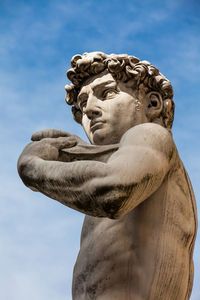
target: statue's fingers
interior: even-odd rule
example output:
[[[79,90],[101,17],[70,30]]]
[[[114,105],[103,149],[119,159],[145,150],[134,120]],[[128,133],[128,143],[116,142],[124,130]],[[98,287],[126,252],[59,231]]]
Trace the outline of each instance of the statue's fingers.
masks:
[[[45,130],[41,130],[34,133],[31,138],[32,141],[39,141],[45,138],[49,138],[52,137],[53,133],[52,134],[53,129],[43,129]]]
[[[32,141],[39,141],[45,138],[50,138],[67,137],[72,136],[72,134],[68,132],[63,131],[55,129],[43,129],[45,130],[41,130],[34,133],[31,138]]]

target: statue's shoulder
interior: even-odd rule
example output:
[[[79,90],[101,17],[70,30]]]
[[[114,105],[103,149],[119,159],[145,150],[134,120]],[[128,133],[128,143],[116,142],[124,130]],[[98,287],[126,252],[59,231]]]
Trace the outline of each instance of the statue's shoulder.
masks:
[[[176,148],[171,131],[162,126],[158,124],[152,123],[142,123],[144,124],[137,125],[131,128],[126,132],[122,138],[121,143],[122,147],[124,145],[144,147],[152,149],[152,150],[164,153],[169,157],[172,157],[175,152],[177,156],[177,152]]]

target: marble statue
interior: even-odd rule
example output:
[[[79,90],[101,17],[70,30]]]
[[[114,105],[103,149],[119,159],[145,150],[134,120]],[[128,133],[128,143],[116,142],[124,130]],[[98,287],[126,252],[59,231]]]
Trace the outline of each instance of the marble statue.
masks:
[[[193,282],[193,251],[197,226],[197,218],[195,200],[190,180],[177,151],[171,132],[174,114],[173,88],[171,84],[158,70],[147,61],[142,61],[136,57],[125,55],[105,54],[100,51],[73,56],[67,75],[72,84],[66,86],[66,102],[71,105],[74,119],[81,124],[90,142],[90,145],[74,134],[54,129],[43,130],[32,134],[32,142],[25,147],[18,161],[18,172],[25,185],[34,191],[38,191],[59,202],[86,215],[82,228],[80,249],[74,269],[73,277],[72,296],[74,300],[185,300],[190,298]]]

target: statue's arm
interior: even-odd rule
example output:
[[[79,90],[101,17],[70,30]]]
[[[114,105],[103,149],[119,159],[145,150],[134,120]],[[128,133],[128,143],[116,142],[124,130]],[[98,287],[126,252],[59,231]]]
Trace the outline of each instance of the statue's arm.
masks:
[[[158,125],[152,124],[143,124],[130,129],[122,138],[119,149],[115,153],[111,155],[107,162],[90,161],[88,160],[84,161],[64,162],[56,161],[58,156],[58,148],[56,143],[62,143],[62,138],[54,139],[46,139],[45,154],[43,150],[37,149],[37,144],[32,143],[27,146],[19,159],[18,166],[19,173],[24,183],[30,188],[40,192],[74,209],[93,216],[116,218],[124,215],[150,196],[161,184],[170,167],[174,151],[174,144],[170,133],[165,129]],[[66,146],[71,148],[73,141],[71,138]],[[38,147],[42,147],[39,142]],[[51,160],[48,159],[50,154]],[[55,140],[53,142],[48,140]]]

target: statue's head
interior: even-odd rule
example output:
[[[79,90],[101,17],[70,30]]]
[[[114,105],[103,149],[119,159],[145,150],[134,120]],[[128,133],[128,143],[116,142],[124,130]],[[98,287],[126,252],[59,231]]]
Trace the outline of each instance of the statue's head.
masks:
[[[174,114],[173,89],[171,84],[159,71],[147,61],[143,61],[133,56],[129,56],[125,54],[119,55],[114,54],[108,55],[101,52],[93,52],[74,56],[71,61],[72,68],[68,70],[67,75],[72,84],[65,86],[66,92],[66,102],[72,106],[72,112],[75,120],[82,125],[90,141],[95,144],[105,144],[118,143],[123,134],[129,129],[136,125],[148,122],[155,122],[171,130]]]

